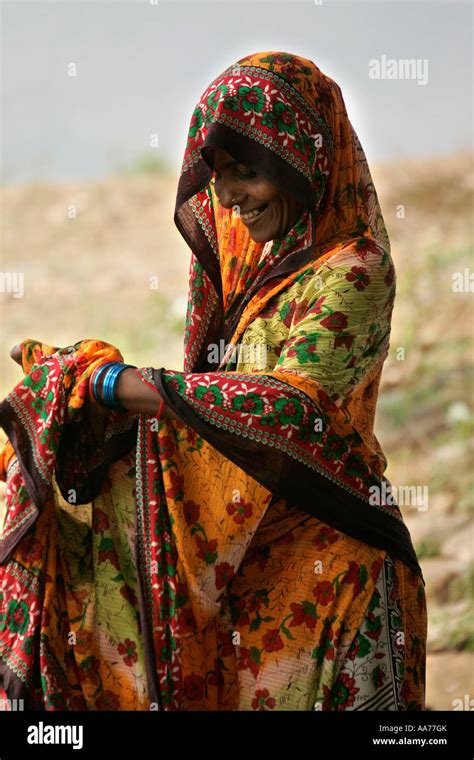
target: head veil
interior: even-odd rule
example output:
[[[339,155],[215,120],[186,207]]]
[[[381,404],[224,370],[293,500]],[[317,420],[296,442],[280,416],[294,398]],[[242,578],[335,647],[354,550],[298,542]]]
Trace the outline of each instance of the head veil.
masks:
[[[283,52],[264,52],[246,56],[220,74],[205,90],[192,113],[173,220],[192,251],[184,342],[184,372],[156,371],[154,379],[158,389],[177,414],[230,459],[274,493],[345,532],[376,546],[384,546],[421,575],[409,532],[393,497],[374,503],[370,496],[372,486],[380,492],[387,461],[373,433],[373,416],[382,366],[388,350],[389,324],[395,289],[395,277],[387,232],[365,154],[348,117],[340,87],[308,59]],[[241,376],[236,372],[229,386],[227,370],[235,368],[210,363],[208,347],[221,341],[235,346],[246,328],[274,295],[310,270],[315,274],[323,262],[354,258],[360,261],[367,255],[374,262],[381,261],[376,275],[383,284],[386,324],[377,348],[378,356],[364,386],[338,407],[332,403],[323,386],[302,370],[277,367]],[[219,202],[213,186],[213,149],[217,146],[299,200],[303,210],[285,237],[263,243],[252,240],[235,207],[227,210]],[[280,416],[280,445],[266,446],[268,419],[264,414],[247,438],[237,433],[246,425],[246,415],[238,412],[243,397],[247,397],[246,383],[263,388],[267,406],[296,402],[307,408],[308,420],[325,417],[326,433],[316,433],[303,425],[288,433],[286,418]],[[323,439],[337,440],[342,446],[334,460],[325,452]],[[298,444],[298,453],[289,454],[287,435]],[[252,400],[252,425],[256,425],[258,401]],[[221,394],[241,396],[222,406]],[[366,410],[358,420],[356,406],[361,401]]]
[[[228,68],[207,87],[193,111],[178,188],[174,220],[192,252],[184,347],[184,368],[187,372],[214,369],[205,356],[207,344],[222,338],[231,341],[246,309],[264,288],[294,273],[307,264],[362,239],[371,238],[379,244],[381,256],[390,250],[389,240],[365,155],[347,114],[340,87],[310,60],[284,52],[264,52],[246,56]],[[213,149],[217,145],[280,188],[294,195],[304,207],[302,213],[284,238],[271,241],[265,245],[252,240],[236,209],[227,210],[220,206],[213,188]]]

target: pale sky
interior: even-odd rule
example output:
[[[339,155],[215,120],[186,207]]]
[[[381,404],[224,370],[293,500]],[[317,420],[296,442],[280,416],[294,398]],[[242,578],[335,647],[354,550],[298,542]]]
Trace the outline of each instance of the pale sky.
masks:
[[[91,179],[106,176],[148,150],[150,133],[158,133],[159,147],[155,150],[179,171],[192,112],[206,86],[231,63],[250,53],[266,50],[292,52],[311,59],[341,86],[350,117],[370,161],[398,158],[443,155],[472,148],[472,7],[470,2],[419,0],[397,2],[324,0],[320,6],[312,0],[246,0],[214,2],[167,0],[94,0],[2,0],[2,69],[1,112],[2,181],[6,183],[48,180]],[[370,79],[369,60],[381,58],[426,60],[428,83],[423,85],[412,79]],[[67,65],[75,62],[78,76],[68,77]]]

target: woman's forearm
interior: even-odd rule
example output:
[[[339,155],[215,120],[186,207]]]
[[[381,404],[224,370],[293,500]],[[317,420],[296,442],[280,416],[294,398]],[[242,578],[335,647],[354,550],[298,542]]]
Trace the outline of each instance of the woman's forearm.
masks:
[[[116,399],[128,410],[137,413],[147,414],[151,415],[156,414],[160,405],[161,397],[158,391],[151,388],[140,379],[135,369],[129,368],[120,373],[115,391]],[[163,417],[178,419],[174,413],[166,405],[163,410]]]

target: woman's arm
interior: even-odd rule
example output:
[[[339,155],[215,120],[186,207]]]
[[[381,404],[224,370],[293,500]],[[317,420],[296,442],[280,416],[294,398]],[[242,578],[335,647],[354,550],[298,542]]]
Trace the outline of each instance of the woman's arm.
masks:
[[[142,381],[134,369],[130,368],[120,373],[116,388],[116,397],[121,404],[128,410],[136,413],[140,413],[152,415],[157,412],[160,404],[161,396],[158,391],[151,388]],[[20,345],[18,344],[11,349],[10,354],[11,358],[21,366],[22,362],[22,353]],[[179,419],[169,407],[165,406],[162,417],[169,418]],[[107,410],[100,407],[96,404],[92,404],[99,409],[105,414]]]
[[[115,391],[116,398],[127,410],[137,413],[152,415],[157,413],[161,400],[161,396],[157,389],[155,390],[143,382],[138,375],[135,369],[129,368],[124,370],[120,373]],[[179,419],[169,407],[165,405],[162,416],[167,418]]]

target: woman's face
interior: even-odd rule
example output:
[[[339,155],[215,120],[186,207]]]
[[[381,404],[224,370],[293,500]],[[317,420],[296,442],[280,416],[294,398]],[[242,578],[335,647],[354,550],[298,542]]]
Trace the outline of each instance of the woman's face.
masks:
[[[237,161],[223,149],[216,147],[214,164],[215,176],[215,188],[219,201],[224,208],[231,208],[238,205],[241,220],[248,228],[250,236],[255,242],[264,242],[285,236],[296,221],[302,209],[302,205],[292,196],[282,191],[270,182],[243,164]],[[259,210],[255,213],[246,214]]]

